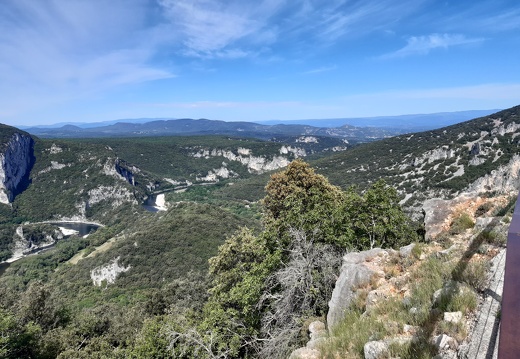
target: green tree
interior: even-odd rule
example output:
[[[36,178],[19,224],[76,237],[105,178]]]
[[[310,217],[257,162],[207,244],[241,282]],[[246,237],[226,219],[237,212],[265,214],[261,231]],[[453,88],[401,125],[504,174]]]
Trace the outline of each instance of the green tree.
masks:
[[[362,201],[352,210],[353,221],[356,231],[357,247],[360,249],[379,247],[397,247],[411,242],[414,238],[414,232],[409,219],[403,212],[399,204],[399,198],[397,192],[393,187],[387,186],[384,180],[380,179],[368,189],[362,197]]]
[[[287,231],[291,228],[303,231],[306,235],[321,239],[326,242],[341,244],[342,235],[339,231],[342,227],[343,213],[341,213],[341,206],[345,199],[345,195],[340,188],[333,185],[323,176],[318,174],[306,163],[298,159],[289,164],[285,170],[272,175],[266,187],[266,195],[262,202],[264,209],[264,222],[267,230],[273,233],[282,248],[289,246],[290,237]]]
[[[31,322],[24,325],[11,313],[3,309],[0,309],[0,358],[17,358],[32,357],[34,354],[34,350],[41,333],[41,328],[37,325]]]

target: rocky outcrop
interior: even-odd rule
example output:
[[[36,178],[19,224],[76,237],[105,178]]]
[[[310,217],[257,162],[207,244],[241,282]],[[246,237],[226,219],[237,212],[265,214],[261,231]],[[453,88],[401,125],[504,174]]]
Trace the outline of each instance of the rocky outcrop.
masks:
[[[113,209],[125,203],[136,203],[136,200],[133,194],[125,188],[120,186],[100,186],[95,188],[88,191],[88,200],[86,204],[88,206],[90,206],[109,199]]]
[[[237,173],[227,168],[227,165],[224,161],[222,167],[208,171],[208,174],[205,176],[198,176],[196,177],[196,181],[203,182],[218,182],[220,178],[225,179],[233,177],[238,177]]]
[[[122,177],[130,184],[135,187],[137,184],[135,177],[135,174],[140,172],[139,168],[138,168],[134,166],[130,166],[125,162],[123,160],[117,159],[114,166],[116,172]]]
[[[247,167],[250,173],[260,174],[265,172],[274,170],[285,167],[290,163],[291,159],[282,155],[278,156],[274,156],[270,159],[266,157],[252,155],[252,151],[250,149],[242,148],[238,148],[237,151],[238,155],[230,150],[214,149],[210,150],[206,149],[201,149],[194,153],[191,153],[190,156],[197,158],[223,157],[230,161],[236,161]],[[282,146],[279,152],[282,154],[287,154],[291,153],[294,157],[303,156],[305,151],[296,147]]]
[[[335,285],[329,304],[329,310],[327,316],[327,324],[330,331],[343,318],[351,303],[355,299],[357,288],[367,285],[378,272],[369,266],[366,261],[379,255],[383,255],[387,251],[377,248],[362,252],[353,252],[346,254],[343,258],[343,263],[340,275]]]
[[[107,284],[113,284],[119,274],[128,271],[132,266],[124,267],[120,266],[118,262],[121,257],[117,257],[109,263],[107,265],[94,268],[90,273],[90,276],[95,286],[101,286],[105,280]]]
[[[520,185],[520,155],[514,155],[507,165],[501,166],[482,177],[481,177],[468,186],[465,192],[476,194],[488,192],[506,193],[511,192],[517,192]]]
[[[34,141],[30,135],[19,133],[14,133],[6,144],[4,144],[3,150],[0,154],[0,203],[8,204],[13,201],[16,195],[23,190],[23,186],[27,183],[30,171],[34,163],[34,156],[33,151]]]
[[[388,344],[384,341],[369,341],[371,342],[367,342],[364,346],[364,355],[365,359],[378,359],[387,358],[389,355],[389,348]]]

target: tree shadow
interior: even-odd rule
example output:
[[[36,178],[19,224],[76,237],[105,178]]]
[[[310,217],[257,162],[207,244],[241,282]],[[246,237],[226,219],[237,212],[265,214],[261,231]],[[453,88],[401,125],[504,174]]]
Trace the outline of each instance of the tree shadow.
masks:
[[[431,342],[431,338],[438,324],[443,318],[443,311],[435,307],[435,303],[427,318],[419,324],[421,330],[412,342],[408,350],[408,354],[410,358],[422,358],[434,356],[437,350]],[[469,246],[460,259],[452,271],[450,278],[455,281],[460,281],[470,261],[477,252],[479,248],[487,239],[483,233],[487,231],[491,231],[498,226],[500,219],[494,218],[471,242]],[[444,303],[451,303],[458,291],[448,290],[443,296]],[[496,339],[494,335],[487,350],[487,359],[490,352],[492,357]],[[493,334],[498,333],[499,318],[496,318],[493,330]]]

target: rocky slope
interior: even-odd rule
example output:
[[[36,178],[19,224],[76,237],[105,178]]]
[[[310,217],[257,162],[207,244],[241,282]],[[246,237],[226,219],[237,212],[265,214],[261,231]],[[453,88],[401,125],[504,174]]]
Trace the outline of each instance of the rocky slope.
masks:
[[[403,198],[403,203],[407,206],[415,206],[419,211],[423,201],[433,197],[450,198],[462,193],[477,194],[512,193],[520,187],[519,169],[520,165],[519,149],[520,131],[520,105],[494,114],[437,130],[399,136],[374,143],[362,145],[340,154],[319,160],[315,164],[332,182],[346,186],[357,183],[363,186],[380,178],[397,187]]]
[[[498,268],[503,277],[504,245],[510,216],[496,217],[496,213],[508,206],[507,197],[487,198],[455,198],[458,205],[448,212],[443,211],[446,207],[431,208],[433,217],[444,218],[445,227],[435,236],[428,232],[428,238],[436,238],[426,244],[414,244],[395,250],[374,249],[362,252],[352,252],[344,255],[342,268],[330,301],[326,322],[313,322],[309,327],[310,339],[306,346],[293,352],[291,359],[317,359],[335,357],[370,358],[403,357],[407,358],[424,357],[446,358],[475,357],[477,352],[484,357],[486,352],[493,353],[495,341],[490,327],[485,339],[482,333],[484,323],[496,322],[496,315],[482,316],[481,310],[492,302],[488,288],[495,290],[501,279],[495,276]],[[454,224],[463,213],[473,221],[471,227],[456,233]],[[365,333],[358,339],[356,331]],[[430,277],[439,277],[432,281]]]

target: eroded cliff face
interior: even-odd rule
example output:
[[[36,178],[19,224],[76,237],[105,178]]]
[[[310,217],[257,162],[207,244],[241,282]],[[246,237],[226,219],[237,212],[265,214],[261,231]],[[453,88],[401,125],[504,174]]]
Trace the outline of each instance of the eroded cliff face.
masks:
[[[8,204],[12,202],[27,180],[31,169],[34,163],[34,156],[33,152],[34,140],[28,135],[19,133],[15,133],[5,145],[4,149],[0,155],[0,203]]]

